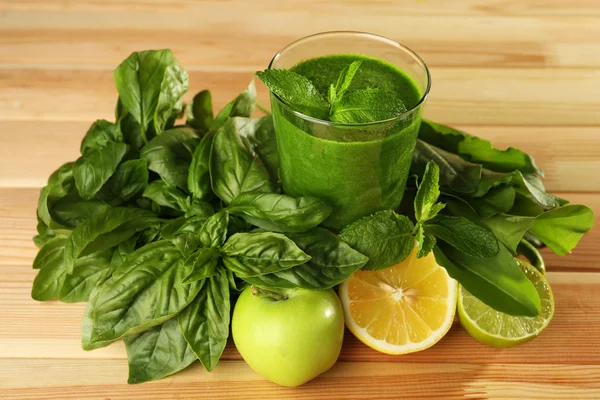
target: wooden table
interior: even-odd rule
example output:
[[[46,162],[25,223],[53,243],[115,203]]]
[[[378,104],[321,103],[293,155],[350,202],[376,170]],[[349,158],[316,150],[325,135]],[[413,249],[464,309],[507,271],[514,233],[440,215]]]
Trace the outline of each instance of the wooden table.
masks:
[[[290,41],[315,32],[331,30],[359,30],[378,33],[404,43],[422,55],[432,70],[433,88],[425,115],[439,122],[452,124],[493,141],[497,146],[517,146],[531,153],[546,172],[546,187],[573,202],[589,204],[600,217],[600,3],[596,0],[435,0],[375,1],[275,0],[271,1],[115,0],[1,0],[0,13],[0,399],[169,399],[200,398],[215,399],[282,398],[315,399],[479,398],[600,399],[600,228],[591,231],[572,255],[562,258],[547,253],[548,276],[556,298],[556,314],[550,326],[537,340],[514,349],[496,350],[474,341],[457,323],[442,341],[430,350],[407,356],[386,356],[372,351],[348,334],[340,362],[328,373],[299,389],[282,388],[265,381],[245,364],[232,346],[228,346],[222,361],[211,375],[198,366],[157,382],[128,387],[126,354],[122,342],[90,353],[80,350],[79,341],[83,304],[36,303],[29,295],[35,273],[30,266],[36,250],[30,238],[35,234],[37,196],[49,173],[64,161],[77,158],[80,139],[91,122],[98,118],[112,118],[116,96],[111,70],[134,50],[170,47],[190,74],[191,93],[209,87],[219,108],[245,87],[255,70],[263,69],[276,51]],[[260,97],[266,102],[266,90],[261,86]]]

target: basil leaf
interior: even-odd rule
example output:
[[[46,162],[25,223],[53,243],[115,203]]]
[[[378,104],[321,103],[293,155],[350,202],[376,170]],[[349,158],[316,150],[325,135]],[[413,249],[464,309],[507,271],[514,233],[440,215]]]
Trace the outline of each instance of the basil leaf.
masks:
[[[123,143],[118,143],[108,142],[102,149],[90,149],[76,161],[73,171],[73,175],[77,189],[82,198],[87,199],[92,199],[101,188],[115,172],[119,164],[127,152],[128,146]]]
[[[312,82],[305,77],[289,70],[273,69],[268,69],[261,72],[256,72],[257,77],[268,87],[271,92],[280,98],[291,107],[295,110],[312,117],[325,120],[328,116],[329,106],[327,102],[315,87]]]
[[[67,275],[60,292],[60,300],[65,303],[84,302],[88,300],[91,292],[95,288],[96,284],[111,272],[111,261],[113,250],[109,249],[95,253],[79,258],[75,264],[72,275]]]
[[[305,232],[286,235],[303,251],[312,258],[309,262],[278,272],[245,278],[247,282],[253,285],[265,288],[294,288],[299,287],[309,289],[328,289],[344,281],[368,262],[368,258],[352,248],[337,236],[324,228],[315,228]]]
[[[212,103],[212,96],[209,90],[203,90],[196,94],[193,98],[192,102],[187,105],[187,119],[186,123],[194,128],[201,133],[205,133],[209,131],[214,119]]]
[[[207,219],[207,220],[200,230],[198,235],[201,243],[205,247],[221,247],[224,243],[227,235],[227,231],[229,220],[229,214],[227,210],[222,210]]]
[[[129,370],[128,384],[133,384],[151,381],[171,375],[187,367],[194,362],[197,358],[185,339],[176,319],[172,318],[161,324],[136,335],[131,335],[124,338],[128,358]]]
[[[150,127],[156,134],[160,134],[164,129],[174,110],[180,107],[181,98],[188,88],[188,75],[179,65],[170,50],[149,50],[151,51],[135,52],[120,64],[114,72],[114,78],[120,100],[125,109],[129,112],[140,127],[140,133],[144,143],[148,142],[145,135],[146,130]]]
[[[471,256],[480,258],[491,257],[498,253],[499,249],[498,241],[492,232],[475,224],[466,218],[462,217],[440,215],[425,224],[424,229],[437,238],[451,245],[462,252]]]
[[[229,334],[230,314],[230,301],[229,282],[225,271],[221,269],[217,274],[207,279],[202,289],[192,303],[179,314],[178,321],[186,341],[190,346],[207,371],[212,371],[219,360],[226,345]]]
[[[126,335],[138,333],[157,325],[173,317],[186,307],[195,297],[200,289],[202,283],[183,284],[183,280],[189,273],[182,266],[183,262],[182,255],[174,245],[167,241],[159,241],[147,245],[133,252],[114,273],[112,277],[102,283],[90,297],[92,326],[89,343],[112,341]]]
[[[70,193],[75,189],[75,182],[73,176],[73,171],[74,163],[66,163],[60,167],[50,175],[46,186],[41,189],[38,203],[37,214],[41,221],[48,227],[53,223],[52,218],[50,214],[50,210],[56,201]]]
[[[116,107],[115,112],[117,134],[122,137],[124,142],[131,146],[132,150],[132,155],[137,156],[141,148],[149,141],[156,136],[156,134],[153,129],[143,130],[140,125],[135,119],[132,114],[127,111],[122,102],[119,96]]]
[[[232,271],[225,269],[229,283],[229,287],[232,294],[236,294],[237,295],[241,292],[248,286],[247,282],[246,282],[240,278],[237,277]]]
[[[102,119],[96,121],[92,124],[82,140],[80,148],[81,154],[85,154],[87,151],[95,149],[102,150],[109,143],[123,143],[123,138],[121,132],[117,130],[115,124]]]
[[[250,191],[269,192],[274,192],[275,188],[270,179],[268,172],[259,160],[250,154],[241,141],[239,132],[243,129],[251,129],[252,125],[249,119],[238,117],[227,119],[223,127],[219,129],[214,139],[210,160],[210,171],[212,188],[215,194],[227,204],[239,193]]]
[[[195,149],[198,144],[199,140],[196,134],[192,128],[182,127],[168,130],[157,136],[141,149],[141,157],[148,161],[148,168],[152,171],[156,172],[163,180],[186,191],[188,190],[187,182],[188,172]]]
[[[200,216],[204,217],[208,217],[214,214],[214,207],[210,203],[197,199],[193,199],[191,203],[190,207],[185,214],[186,217]]]
[[[426,221],[436,216],[443,207],[443,205],[435,207],[440,195],[439,184],[439,168],[435,162],[428,162],[422,179],[417,191],[414,202],[415,216],[418,221]]]
[[[55,299],[60,297],[60,292],[65,280],[66,272],[64,265],[64,246],[67,240],[63,238],[55,238],[42,247],[38,253],[33,263],[33,268],[40,269],[34,280],[31,295],[34,300],[41,301],[46,301]]]
[[[369,262],[362,269],[376,270],[386,268],[394,265],[407,258],[414,247],[413,224],[409,219],[390,210],[383,210],[371,216],[362,218],[347,226],[340,232],[340,237],[352,247],[369,258]]]
[[[484,197],[472,198],[468,200],[469,204],[473,207],[479,216],[483,218],[487,218],[494,215],[504,213],[508,213],[514,205],[516,196],[516,192],[513,186],[502,185],[490,190]]]
[[[419,225],[417,232],[416,238],[418,245],[417,258],[421,258],[427,256],[433,249],[437,242],[435,236],[421,225]]]
[[[56,237],[49,240],[38,252],[36,256],[33,261],[32,268],[35,269],[40,269],[47,264],[52,263],[54,259],[64,258],[64,249],[67,238]]]
[[[211,126],[211,130],[217,130],[231,117],[250,117],[254,111],[256,103],[256,90],[254,80],[252,80],[248,86],[248,88],[237,96],[234,100],[225,106],[218,114]]]
[[[142,194],[142,196],[150,199],[157,204],[163,207],[167,207],[176,211],[178,215],[182,215],[189,209],[191,205],[189,197],[181,190],[161,180],[157,180],[149,184]]]
[[[189,168],[187,180],[189,190],[194,197],[198,199],[210,199],[213,195],[210,178],[210,156],[214,135],[210,133],[204,136],[196,148]]]
[[[66,196],[56,201],[50,211],[51,216],[53,221],[67,228],[73,229],[79,225],[88,218],[93,215],[99,214],[107,212],[110,208],[106,203],[98,200],[83,200],[78,194],[74,193]]]
[[[178,248],[184,257],[189,257],[201,244],[199,238],[195,235],[187,232],[179,235],[169,240]]]
[[[261,160],[268,171],[273,182],[279,182],[279,157],[273,120],[272,116],[268,116],[251,120],[251,129],[243,129],[239,131],[240,138],[244,145],[253,155]]]
[[[57,233],[53,231],[43,222],[39,216],[36,217],[38,222],[36,227],[37,235],[32,238],[36,247],[40,248],[47,244],[48,242],[57,237]]]
[[[320,224],[332,213],[333,209],[331,205],[317,197],[300,197],[296,198],[282,194],[253,192],[245,192],[237,195],[231,202],[228,209],[231,213],[243,217],[248,223],[270,231],[283,232],[303,232]]]
[[[126,161],[119,165],[114,173],[98,193],[97,197],[106,202],[112,205],[118,205],[128,201],[140,194],[146,188],[149,179],[148,164],[145,159],[136,159]]]
[[[348,94],[339,100],[333,112],[330,117],[331,121],[336,122],[353,124],[354,123],[366,123],[386,120],[397,116],[407,111],[403,102],[398,98],[397,94],[373,88],[356,90]]]
[[[489,141],[473,136],[445,125],[438,124],[427,120],[423,120],[420,127],[419,135],[419,139],[452,153],[458,154],[468,161],[480,164],[484,167],[495,171],[506,172],[510,172],[518,170],[525,174],[537,174],[543,176],[543,172],[536,166],[532,157],[525,153],[517,149],[510,147],[505,150],[501,150],[495,149]]]
[[[259,233],[236,233],[229,238],[222,249],[223,261],[224,265],[239,277],[244,278],[281,271],[309,261],[312,258],[305,253],[291,240],[282,234],[267,232]]]
[[[184,278],[183,283],[186,284],[196,282],[213,276],[217,273],[217,269],[219,257],[219,252],[214,248],[200,248],[185,261],[185,265],[191,272]]]
[[[498,311],[511,315],[535,316],[540,313],[541,303],[538,294],[533,284],[522,272],[517,262],[502,244],[498,253],[494,257],[482,258],[472,257],[444,243],[435,246],[434,251],[436,261],[447,270],[451,277],[455,279],[471,293],[483,302]]]
[[[135,233],[147,229],[150,225],[158,223],[154,214],[145,210],[130,208],[113,208],[104,213],[92,216],[87,219],[74,230],[68,239],[65,246],[65,263],[68,274],[72,273],[75,262],[79,257],[98,251],[112,247],[132,237]]]

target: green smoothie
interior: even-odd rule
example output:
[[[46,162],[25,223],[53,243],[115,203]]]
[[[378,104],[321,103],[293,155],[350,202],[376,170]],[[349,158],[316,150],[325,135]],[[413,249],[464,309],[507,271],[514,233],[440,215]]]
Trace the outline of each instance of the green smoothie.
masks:
[[[280,159],[280,176],[285,192],[293,196],[309,195],[327,199],[334,205],[334,212],[324,224],[332,228],[339,229],[357,219],[384,209],[394,208],[400,203],[404,190],[421,119],[420,110],[416,110],[392,121],[370,124],[336,124],[326,121],[318,122],[301,116],[272,94],[272,105]],[[413,80],[404,72],[384,61],[360,55],[335,55],[306,60],[293,67],[292,71],[307,77],[326,98],[329,86],[336,81],[341,71],[356,59],[363,61],[353,80],[348,92],[370,88],[376,88],[395,93],[410,111],[420,101],[422,94]]]

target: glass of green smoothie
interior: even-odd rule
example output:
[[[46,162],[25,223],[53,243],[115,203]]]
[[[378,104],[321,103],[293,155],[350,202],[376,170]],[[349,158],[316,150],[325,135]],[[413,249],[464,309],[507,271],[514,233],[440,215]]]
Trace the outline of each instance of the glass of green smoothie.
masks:
[[[330,86],[335,83],[343,69],[354,61],[362,61],[346,93],[367,89],[380,90],[397,97],[406,108],[390,118],[358,123],[345,123],[311,117],[298,111],[275,94],[271,92],[271,102],[280,159],[280,177],[285,193],[296,196],[314,196],[326,199],[334,205],[334,211],[324,224],[336,230],[360,218],[384,209],[396,208],[402,199],[421,120],[423,106],[430,88],[430,76],[427,67],[421,58],[407,47],[384,37],[358,32],[327,32],[303,38],[290,44],[274,56],[268,69],[288,69],[309,79],[326,100]]]

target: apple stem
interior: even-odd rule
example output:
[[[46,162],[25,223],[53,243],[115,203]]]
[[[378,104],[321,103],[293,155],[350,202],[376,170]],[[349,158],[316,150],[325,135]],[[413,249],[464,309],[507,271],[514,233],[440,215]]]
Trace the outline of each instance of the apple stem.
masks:
[[[269,297],[273,299],[278,301],[281,300],[286,300],[289,298],[288,297],[280,293],[278,293],[274,291],[264,289],[256,286],[252,286],[252,293],[254,296],[263,297]]]

